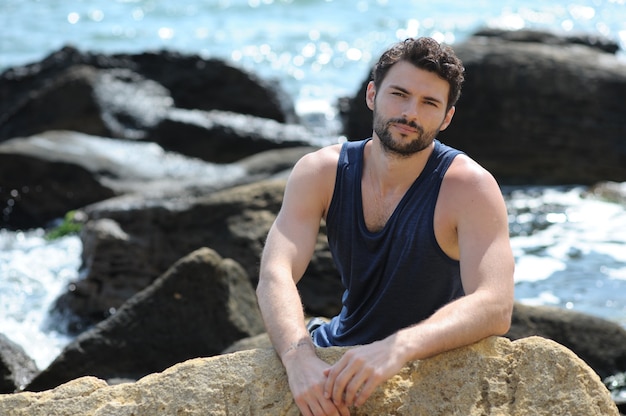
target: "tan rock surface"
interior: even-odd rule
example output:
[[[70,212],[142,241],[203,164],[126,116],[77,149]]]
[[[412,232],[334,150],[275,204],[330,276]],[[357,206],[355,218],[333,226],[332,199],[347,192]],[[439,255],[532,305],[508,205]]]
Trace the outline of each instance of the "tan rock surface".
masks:
[[[586,364],[566,348],[552,341],[537,337],[526,338],[512,342],[505,338],[493,337],[474,345],[439,355],[431,359],[409,363],[401,372],[379,388],[363,407],[353,410],[352,415],[447,415],[480,416],[511,415],[527,416],[550,415],[618,416],[618,412],[607,390],[598,377]],[[42,393],[26,392],[0,396],[0,414],[17,416],[92,415],[96,416],[211,415],[299,415],[291,396],[283,368],[272,349],[256,349],[208,358],[197,358],[174,366],[161,373],[151,374],[136,382],[111,386],[94,377],[83,377]],[[328,362],[334,362],[345,350],[340,348],[318,349],[318,354]]]

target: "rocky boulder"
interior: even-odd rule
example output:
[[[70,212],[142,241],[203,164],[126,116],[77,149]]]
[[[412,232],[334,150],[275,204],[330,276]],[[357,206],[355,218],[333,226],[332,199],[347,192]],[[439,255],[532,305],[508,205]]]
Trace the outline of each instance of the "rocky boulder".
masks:
[[[199,110],[169,109],[164,115],[147,134],[150,140],[157,143],[166,149],[186,155],[217,163],[231,163],[268,150],[307,146],[329,144],[322,141],[316,141],[311,132],[306,128],[300,125],[279,123],[273,120],[261,118],[243,114],[214,110],[208,112]]]
[[[2,180],[0,191],[0,206],[8,207],[0,221],[0,226],[12,228],[28,228],[45,226],[50,221],[64,216],[66,212],[122,194],[137,193],[156,195],[179,194],[186,189],[195,188],[207,192],[248,180],[245,169],[236,165],[217,165],[165,151],[156,144],[113,139],[68,131],[50,131],[25,138],[17,138],[0,143],[0,176]]]
[[[531,306],[515,303],[511,327],[506,337],[514,340],[536,335],[553,340],[565,346],[573,351],[600,375],[603,379],[626,371],[626,330],[617,323],[600,318],[578,312],[560,308],[540,306]]]
[[[536,337],[511,342],[504,338],[492,337],[470,346],[444,353],[430,359],[408,363],[400,373],[381,385],[363,406],[352,409],[352,415],[446,415],[455,414],[483,416],[509,415],[528,416],[579,414],[587,416],[617,416],[618,412],[607,390],[593,371],[570,351],[557,343]],[[42,393],[25,392],[0,396],[0,413],[29,416],[57,414],[77,414],[86,415],[107,414],[145,416],[158,414],[265,415],[299,415],[291,395],[283,367],[272,349],[257,349],[209,358],[198,358],[178,364],[161,373],[151,374],[136,382],[110,386],[95,377],[83,377]],[[332,364],[346,351],[341,348],[318,349],[318,356]]]
[[[39,371],[36,364],[26,353],[23,348],[12,341],[4,335],[0,333],[0,394],[11,393],[23,389],[34,377]]]
[[[32,391],[49,389],[81,376],[90,375],[106,379],[137,379],[151,373],[161,371],[168,367],[191,358],[217,355],[237,340],[259,334],[264,330],[254,291],[244,270],[233,260],[221,258],[213,249],[201,248],[182,258],[148,288],[134,296],[109,318],[91,329],[84,332],[68,345],[52,363],[29,383],[26,389]]]
[[[610,43],[591,39],[565,38],[539,32],[486,32],[480,32],[454,47],[466,69],[466,81],[452,124],[439,137],[445,143],[465,151],[494,174],[501,183],[513,185],[522,184],[592,184],[604,181],[626,182],[626,123],[623,116],[626,112],[626,64],[615,55]],[[365,82],[346,110],[346,135],[352,139],[370,137],[372,130],[372,115],[365,105]]]
[[[65,47],[39,62],[9,69],[0,75],[0,141],[15,137],[26,136],[52,129],[77,131],[102,136],[134,139],[145,138],[145,129],[154,125],[163,110],[171,107],[204,110],[219,110],[252,115],[282,122],[296,123],[294,105],[275,82],[265,81],[216,59],[204,59],[198,56],[165,51],[144,53],[135,55],[125,54],[106,55],[82,52],[72,47]]]
[[[266,236],[281,206],[285,183],[284,179],[269,179],[214,192],[207,195],[181,198],[119,197],[86,207],[83,211],[88,219],[82,232],[84,278],[72,284],[71,289],[58,300],[57,308],[93,322],[107,317],[111,308],[119,308],[134,292],[147,286],[177,260],[200,247],[210,247],[222,255],[236,260],[246,271],[254,288],[258,278],[258,265]],[[313,314],[332,316],[340,310],[341,284],[327,245],[323,226],[314,257],[299,287],[307,310]]]
[[[50,131],[23,138],[16,138],[0,143],[0,207],[5,207],[0,222],[2,228],[30,228],[47,226],[50,221],[63,217],[66,212],[119,195],[130,194],[183,198],[187,194],[207,194],[215,190],[263,179],[290,168],[302,155],[316,147],[294,147],[300,142],[290,141],[285,145],[278,139],[289,134],[289,127],[269,120],[256,119],[250,116],[234,115],[231,119],[258,129],[256,144],[251,146],[247,139],[232,130],[230,137],[210,145],[231,156],[237,153],[241,158],[235,163],[212,163],[164,150],[159,144],[107,138],[70,131]],[[209,137],[208,127],[199,127],[197,134]],[[273,124],[264,136],[260,125]],[[204,146],[200,139],[196,144],[196,154]],[[236,151],[246,147],[252,148]]]

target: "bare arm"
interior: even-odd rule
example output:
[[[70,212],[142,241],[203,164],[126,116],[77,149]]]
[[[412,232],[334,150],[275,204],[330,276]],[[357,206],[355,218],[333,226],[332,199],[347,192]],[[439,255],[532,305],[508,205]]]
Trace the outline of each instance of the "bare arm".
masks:
[[[296,285],[301,278],[313,254],[321,220],[324,216],[333,191],[337,160],[338,147],[330,147],[307,155],[296,164],[287,183],[282,208],[269,232],[261,261],[257,298],[269,336],[287,372],[291,389],[296,403],[304,415],[319,414],[349,414],[346,407],[336,405],[323,396],[324,370],[329,366],[317,357],[310,335],[306,329],[300,297]]]
[[[327,372],[328,378],[324,393],[335,402],[348,405],[362,405],[379,384],[396,374],[406,362],[417,359],[424,359],[445,351],[471,344],[489,336],[505,334],[509,327],[513,304],[513,276],[514,262],[509,241],[507,213],[500,190],[492,176],[467,158],[457,158],[446,176],[438,203],[436,219],[437,238],[445,252],[460,260],[462,281],[466,295],[444,306],[427,319],[413,326],[401,330],[383,340],[350,350]]]

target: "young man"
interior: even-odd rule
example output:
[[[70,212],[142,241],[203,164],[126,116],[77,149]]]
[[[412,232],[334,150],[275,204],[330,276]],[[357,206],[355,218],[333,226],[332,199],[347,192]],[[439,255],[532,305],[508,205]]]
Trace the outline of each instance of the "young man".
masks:
[[[400,42],[383,54],[373,70],[373,81],[367,86],[366,101],[374,116],[373,138],[326,147],[303,157],[295,166],[286,185],[283,205],[269,233],[262,259],[257,295],[270,338],[285,367],[296,404],[304,415],[349,415],[349,406],[363,404],[379,384],[398,373],[407,361],[425,358],[508,331],[513,305],[513,276],[514,262],[509,241],[507,213],[500,189],[493,177],[468,156],[437,141],[435,137],[451,123],[463,80],[463,65],[450,49],[427,37]],[[311,260],[321,219],[326,220],[329,245],[346,289],[341,313],[309,334],[296,285]],[[317,358],[314,346],[355,345],[332,367]]]

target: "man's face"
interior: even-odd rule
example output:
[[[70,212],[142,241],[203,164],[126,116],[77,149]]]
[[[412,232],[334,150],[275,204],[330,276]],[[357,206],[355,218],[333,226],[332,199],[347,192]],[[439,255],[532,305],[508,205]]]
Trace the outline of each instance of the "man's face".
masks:
[[[449,89],[449,84],[434,73],[418,68],[406,61],[400,61],[391,67],[378,90],[370,82],[367,92],[367,105],[373,110],[374,122],[374,133],[378,138],[387,152],[406,157],[429,147],[439,132],[448,126],[454,113],[454,107],[446,112],[446,108]]]

